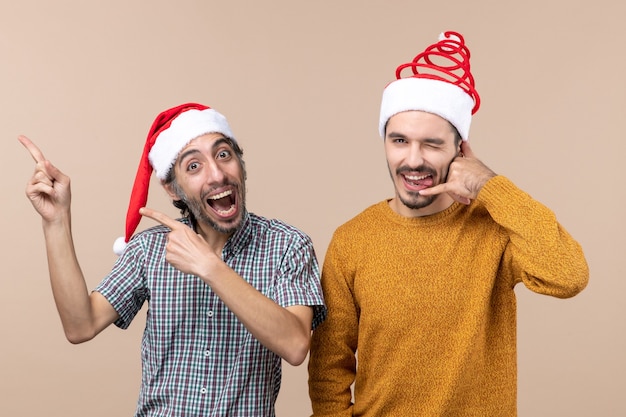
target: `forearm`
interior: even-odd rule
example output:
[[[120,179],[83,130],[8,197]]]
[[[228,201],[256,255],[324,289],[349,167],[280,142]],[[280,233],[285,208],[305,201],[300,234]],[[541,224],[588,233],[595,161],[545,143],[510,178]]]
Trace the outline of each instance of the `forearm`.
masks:
[[[51,287],[58,312],[67,338],[70,342],[75,343],[87,340],[93,337],[93,322],[90,298],[83,275],[77,260],[72,238],[70,217],[68,213],[64,218],[54,222],[43,222],[43,227],[46,246]]]
[[[586,286],[588,279],[588,266],[581,247],[573,238],[558,222],[552,211],[516,187],[505,177],[496,177],[481,192],[479,199],[487,208],[492,218],[508,232],[510,241],[508,255],[522,272],[525,284],[534,291],[563,298],[575,295]]]
[[[335,333],[336,326],[326,320],[313,333],[311,348],[311,352],[308,365],[309,377],[309,395],[311,402],[314,417],[329,417],[352,416],[353,405],[351,387],[355,381],[356,373],[356,353],[348,347],[339,332]]]
[[[70,204],[71,198],[70,179],[45,158],[37,146],[24,136],[20,136],[19,140],[27,149],[36,162],[35,172],[26,186],[26,195],[35,209],[41,217],[45,239],[52,292],[68,340],[75,343],[90,339],[111,320],[118,314],[100,295],[90,296],[87,291],[86,284],[76,258],[71,231],[71,215]],[[91,302],[91,298],[96,299],[95,303]],[[99,316],[99,321],[93,318]]]
[[[217,265],[211,275],[212,279],[204,279],[224,303],[238,318],[255,338],[266,347],[294,366],[302,363],[308,354],[311,334],[312,308],[307,306],[283,307],[261,293],[225,264]]]

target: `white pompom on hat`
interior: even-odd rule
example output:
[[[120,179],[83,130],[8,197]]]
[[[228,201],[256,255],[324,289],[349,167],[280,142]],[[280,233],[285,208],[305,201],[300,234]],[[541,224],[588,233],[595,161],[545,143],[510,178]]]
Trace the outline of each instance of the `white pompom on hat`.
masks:
[[[403,111],[416,110],[423,111],[435,114],[449,121],[459,132],[463,140],[468,140],[472,116],[480,106],[480,98],[475,88],[474,80],[470,70],[470,53],[464,42],[464,38],[457,32],[448,31],[441,34],[437,43],[431,45],[418,55],[410,62],[399,66],[396,70],[396,80],[388,84],[383,92],[379,123],[379,133],[384,139],[387,122],[394,115]],[[411,68],[411,75],[407,77],[402,77],[402,71]]]
[[[153,169],[158,179],[162,180],[166,178],[181,150],[192,140],[205,134],[212,133],[220,133],[234,141],[234,136],[226,119],[223,115],[205,105],[194,103],[187,103],[162,111],[156,118],[148,134],[132,190],[126,218],[126,228],[125,237],[118,238],[113,245],[113,250],[117,255],[121,255],[140,222],[141,218],[139,211],[147,202],[150,179]]]

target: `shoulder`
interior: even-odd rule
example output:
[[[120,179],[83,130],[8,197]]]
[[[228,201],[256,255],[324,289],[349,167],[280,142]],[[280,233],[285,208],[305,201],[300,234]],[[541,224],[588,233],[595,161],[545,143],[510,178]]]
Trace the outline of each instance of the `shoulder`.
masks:
[[[388,215],[386,209],[388,207],[386,199],[368,207],[335,229],[330,242],[327,252],[327,256],[332,253],[341,254],[345,257],[354,255],[363,252],[363,249],[379,241],[375,236],[385,230],[387,226],[383,225]]]
[[[159,224],[148,228],[138,233],[137,236],[145,238],[151,236],[167,234],[171,231],[168,227]],[[183,218],[178,218],[175,220],[190,227],[191,227],[188,217]]]
[[[290,240],[307,241],[307,242],[311,240],[309,236],[303,231],[295,226],[288,223],[282,220],[274,218],[267,218],[253,213],[249,213],[250,223],[250,227],[253,231],[255,236],[264,236],[274,238],[281,238]]]
[[[168,235],[171,229],[162,225],[155,225],[139,232],[132,237],[129,243],[129,248],[133,246],[147,247],[148,246],[153,248],[155,244],[165,243]],[[186,218],[180,218],[176,220],[189,226],[190,226],[189,220]]]
[[[383,200],[368,207],[338,227],[337,228],[334,233],[335,236],[352,235],[371,228],[386,217],[388,206],[387,200]]]

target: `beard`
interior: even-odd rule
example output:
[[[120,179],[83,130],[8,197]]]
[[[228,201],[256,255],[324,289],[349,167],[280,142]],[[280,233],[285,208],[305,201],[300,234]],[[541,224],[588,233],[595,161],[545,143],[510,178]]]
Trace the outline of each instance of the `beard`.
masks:
[[[434,178],[437,178],[437,171],[431,167],[423,164],[415,168],[412,168],[408,166],[401,166],[396,169],[396,177],[393,176],[389,167],[388,168],[396,189],[396,194],[403,205],[410,209],[414,210],[421,209],[430,205],[439,197],[439,195],[423,196],[417,192],[407,191],[401,192],[395,182],[395,178],[399,177],[404,172],[419,172],[429,174]],[[449,170],[449,167],[452,162],[452,159],[441,173],[441,180],[435,185],[446,183]]]
[[[206,224],[219,233],[228,234],[234,233],[241,225],[245,208],[245,192],[241,192],[239,196],[239,212],[237,217],[226,222],[220,223],[208,216],[204,208],[205,204],[202,202],[207,200],[205,196],[210,192],[203,193],[202,198],[200,199],[188,197],[178,184],[174,180],[172,187],[178,199],[186,205],[192,219],[192,225],[194,221]],[[233,185],[238,193],[240,189],[236,184],[228,183],[223,185]]]
[[[236,231],[240,227],[242,220],[242,215],[245,205],[241,201],[240,209],[237,217],[222,224],[216,221],[207,215],[203,208],[204,206],[201,200],[186,198],[181,200],[187,205],[191,215],[195,218],[197,222],[201,222],[207,224],[217,232],[225,234],[230,234]]]
[[[399,199],[407,208],[415,210],[423,208],[428,206],[434,202],[439,195],[422,196],[417,193],[407,192],[408,196],[410,199],[402,195],[398,194]]]

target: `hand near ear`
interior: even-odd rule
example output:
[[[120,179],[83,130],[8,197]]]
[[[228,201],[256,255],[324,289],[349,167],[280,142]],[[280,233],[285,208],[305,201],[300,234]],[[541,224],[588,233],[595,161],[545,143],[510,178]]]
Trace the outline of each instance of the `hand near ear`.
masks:
[[[464,141],[461,144],[461,152],[459,156],[454,159],[450,165],[446,183],[441,184],[420,191],[420,195],[426,196],[447,193],[456,201],[463,204],[470,204],[471,200],[475,199],[486,182],[497,174],[495,173],[485,165],[475,156],[468,142]]]

